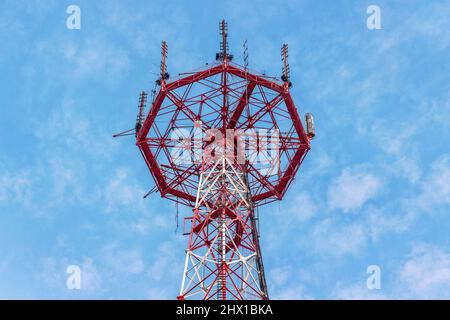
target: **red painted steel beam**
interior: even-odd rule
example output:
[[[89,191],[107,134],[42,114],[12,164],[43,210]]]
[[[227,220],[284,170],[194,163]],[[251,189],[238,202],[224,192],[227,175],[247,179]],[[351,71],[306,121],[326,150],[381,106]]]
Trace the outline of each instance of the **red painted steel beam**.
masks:
[[[219,73],[223,72],[224,68],[223,64],[216,66],[206,70],[198,72],[170,83],[166,85],[166,89],[169,90],[173,90],[186,85],[193,82],[197,82],[203,79],[210,77]]]
[[[310,149],[306,149],[302,156],[301,157],[299,164],[298,163],[297,167],[293,173],[294,176],[301,166],[301,165],[307,154]],[[284,188],[282,192],[282,196],[286,193],[290,185],[293,181],[293,179],[290,179],[284,187]]]
[[[290,115],[297,132],[301,140],[307,143],[309,149],[310,144],[299,117],[296,106],[295,105],[289,92],[284,92],[283,95],[284,100],[288,111]]]
[[[165,195],[165,191],[167,188],[167,184],[161,171],[157,163],[155,158],[152,153],[148,145],[144,142],[143,144],[138,144],[138,146],[148,167],[152,173],[154,177],[158,187],[161,193],[161,197]]]
[[[252,82],[255,82],[260,85],[277,92],[282,94],[285,90],[283,86],[276,83],[268,80],[264,77],[255,75],[247,72],[231,65],[228,65],[225,70],[230,73],[232,74],[248,80]]]
[[[246,105],[248,100],[252,94],[255,87],[256,87],[256,83],[254,82],[249,82],[246,89],[243,94],[239,101],[239,102],[230,120],[229,125],[228,127],[231,129],[235,128],[236,125]]]
[[[192,202],[193,203],[195,203],[196,199],[196,197],[192,195],[186,193],[179,190],[175,189],[169,187],[169,188],[166,189],[166,193],[169,193],[176,197],[182,198]]]
[[[156,97],[154,101],[147,117],[142,127],[137,136],[137,144],[138,144],[144,139],[145,139],[150,129],[153,124],[156,117],[163,101],[166,95],[166,91],[161,90]]]
[[[298,169],[303,158],[306,154],[309,149],[310,148],[306,149],[300,148],[302,149],[298,149],[293,158],[291,162],[286,170],[277,187],[276,188],[279,194],[282,196],[285,192],[287,186],[293,178]]]

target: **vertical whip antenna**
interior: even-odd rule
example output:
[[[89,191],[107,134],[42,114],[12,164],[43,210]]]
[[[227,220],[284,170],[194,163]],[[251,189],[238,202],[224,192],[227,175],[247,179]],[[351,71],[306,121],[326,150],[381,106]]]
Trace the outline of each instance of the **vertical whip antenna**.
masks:
[[[244,65],[244,69],[247,70],[248,68],[249,61],[248,60],[249,56],[248,58],[248,45],[247,40],[245,40],[243,45],[243,49]]]
[[[290,88],[292,85],[292,83],[290,81],[290,69],[288,61],[288,44],[283,44],[282,49],[281,47],[282,63],[282,75],[281,77],[282,81],[286,83]]]
[[[168,51],[168,47],[166,41],[162,41],[161,48],[161,57],[160,74],[160,78],[156,81],[157,85],[162,85],[170,77],[169,73],[167,71],[167,67],[166,63]]]
[[[228,35],[228,26],[224,19],[219,24],[219,30],[221,38],[220,45],[220,52],[216,54],[216,60],[229,61],[227,60],[231,61],[233,57],[233,56],[228,53],[229,49],[228,44],[228,39],[227,41]]]

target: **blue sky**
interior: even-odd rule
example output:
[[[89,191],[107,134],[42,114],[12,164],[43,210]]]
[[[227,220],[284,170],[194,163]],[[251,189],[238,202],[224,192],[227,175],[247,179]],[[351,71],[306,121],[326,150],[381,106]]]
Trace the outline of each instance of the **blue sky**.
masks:
[[[263,256],[272,299],[450,298],[450,147],[450,63],[450,1],[282,1],[85,1],[41,1],[2,1],[0,5],[0,116],[0,298],[129,299],[174,299],[179,292],[186,239],[176,229],[174,204],[154,194],[144,201],[141,196],[153,186],[152,178],[132,138],[112,139],[111,134],[134,126],[139,91],[152,89],[158,68],[161,39],[169,44],[169,73],[187,72],[212,61],[218,48],[218,23],[223,17],[229,22],[231,50],[239,61],[243,41],[248,38],[251,69],[280,76],[280,45],[289,42],[293,97],[302,116],[309,111],[315,115],[317,135],[298,175],[283,201],[260,209]],[[82,290],[69,290],[66,286],[66,267],[77,264],[82,270]],[[81,30],[66,29],[66,7],[73,3],[81,7]],[[366,8],[373,3],[381,8],[382,30],[368,30]],[[378,265],[381,270],[381,290],[369,290],[366,286],[368,265]],[[180,207],[180,216],[190,215],[190,209]]]

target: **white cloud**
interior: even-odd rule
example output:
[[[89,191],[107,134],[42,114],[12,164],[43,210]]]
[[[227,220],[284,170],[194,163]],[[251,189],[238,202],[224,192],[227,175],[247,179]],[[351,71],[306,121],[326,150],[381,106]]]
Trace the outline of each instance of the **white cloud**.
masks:
[[[271,269],[269,275],[272,282],[275,286],[280,286],[285,284],[291,275],[291,271],[292,272],[290,267],[285,266],[283,267],[279,267]]]
[[[307,292],[305,288],[302,284],[298,283],[299,284],[291,284],[282,288],[274,290],[273,294],[269,293],[271,299],[280,300],[312,300],[313,296],[308,293]]]
[[[422,174],[422,170],[418,163],[412,157],[406,156],[400,156],[396,161],[392,163],[392,170],[396,173],[400,173],[404,177],[411,183],[416,183],[421,178]]]
[[[402,19],[397,19],[400,23],[395,26],[386,36],[379,39],[376,45],[382,54],[384,51],[399,48],[413,42],[417,42],[423,39],[430,39],[433,43],[435,50],[442,50],[450,46],[450,33],[448,29],[448,17],[450,13],[449,1],[443,1],[439,2],[433,3],[421,7]]]
[[[365,218],[365,224],[370,232],[370,237],[375,241],[379,239],[382,234],[390,232],[402,232],[407,230],[411,224],[415,217],[415,213],[402,213],[394,212],[396,213],[387,212],[382,209],[374,207],[369,207],[363,214]]]
[[[380,122],[376,122],[373,126],[372,131],[376,136],[375,138],[379,145],[382,150],[389,154],[399,154],[404,152],[407,144],[411,139],[413,135],[417,132],[419,122],[412,125],[409,123],[398,124],[394,128],[391,123],[385,124],[382,125]]]
[[[438,247],[426,245],[419,245],[414,247],[410,256],[403,264],[399,274],[399,295],[410,298],[429,299],[450,299],[450,252]]]
[[[301,237],[298,243],[300,247],[304,248],[314,254],[319,254],[335,256],[352,255],[360,254],[364,250],[370,245],[382,240],[382,236],[391,233],[399,233],[407,231],[411,226],[416,217],[415,212],[392,212],[387,209],[374,206],[368,206],[368,208],[361,211],[361,215],[350,221],[342,217],[336,215],[314,222],[307,233]],[[287,241],[279,236],[272,241]]]
[[[141,186],[131,170],[125,167],[118,167],[113,173],[103,188],[103,201],[104,211],[109,214],[114,214],[119,213],[133,218],[132,221],[121,219],[112,222],[117,228],[127,232],[134,232],[142,235],[146,235],[155,228],[169,230],[174,224],[171,218],[176,212],[176,208],[170,209],[169,201],[163,200],[166,202],[157,206],[151,205],[156,201],[160,201],[160,199],[151,198],[143,199],[145,191]],[[161,214],[162,211],[167,214]]]
[[[169,47],[168,66],[169,72],[172,76],[179,72],[197,68],[207,61],[211,61],[213,56],[205,58],[204,46],[202,44],[201,37],[189,37],[189,33],[196,23],[193,23],[192,18],[183,8],[178,5],[166,2],[164,6],[137,6],[131,7],[119,2],[114,2],[108,5],[108,9],[104,13],[104,17],[103,21],[106,27],[115,34],[126,40],[126,47],[129,51],[127,53],[135,58],[136,55],[144,57],[147,62],[149,56],[154,57],[148,63],[147,69],[153,73],[158,73],[159,67],[158,61],[160,54],[160,46],[162,40],[166,40]],[[170,28],[164,28],[163,25],[170,25]]]
[[[102,279],[98,270],[94,264],[93,259],[89,258],[86,258],[83,262],[81,266],[81,280],[82,278],[81,285],[82,289],[84,289],[90,291],[94,291],[100,288],[102,283]]]
[[[414,203],[422,210],[428,211],[435,206],[450,204],[450,164],[449,157],[445,156],[435,161],[431,165],[431,169],[429,173],[424,174],[425,178],[421,185],[421,192]]]
[[[360,283],[349,286],[346,286],[341,283],[337,285],[332,294],[333,299],[348,300],[382,300],[387,299],[387,297],[382,290],[369,290],[366,285],[366,279],[362,278]]]
[[[148,273],[153,281],[158,281],[171,279],[176,283],[177,281],[181,281],[181,278],[184,266],[183,263],[185,257],[182,250],[177,251],[179,247],[175,241],[168,241],[161,244],[155,252],[156,257],[153,262],[148,269]]]
[[[48,189],[49,191],[46,195],[46,202],[42,201],[41,209],[48,208],[52,208],[65,205],[69,205],[75,203],[84,204],[88,204],[98,200],[100,198],[100,194],[98,190],[92,189],[87,185],[87,179],[88,169],[87,169],[84,161],[79,161],[78,159],[61,156],[48,159],[43,166],[45,166],[38,176],[39,180],[38,184],[43,184],[47,182],[51,183]]]
[[[292,222],[292,218],[300,222],[304,222],[312,218],[317,212],[317,206],[308,194],[304,192],[300,192],[291,200],[287,204],[283,205],[283,209],[281,213],[277,214],[278,218],[286,223],[290,224]]]
[[[43,143],[40,145],[43,150],[55,152],[59,148],[63,148],[67,150],[79,152],[80,154],[95,157],[97,162],[101,159],[101,161],[110,160],[117,146],[111,142],[111,135],[101,130],[99,126],[95,126],[87,115],[83,111],[83,106],[69,98],[61,100],[61,103],[52,108],[46,120],[37,124],[35,134]]]
[[[393,127],[392,121],[380,120],[376,121],[371,127],[369,131],[369,138],[374,141],[377,146],[385,153],[385,157],[381,163],[383,171],[387,172],[395,176],[400,176],[405,178],[412,183],[416,183],[420,178],[422,174],[422,170],[418,162],[418,154],[415,136],[420,132],[420,128],[426,125],[430,125],[425,116],[411,124],[410,120],[397,123]]]
[[[299,221],[305,221],[309,219],[315,215],[317,211],[317,207],[316,205],[310,197],[310,196],[305,193],[301,193],[296,196],[291,204],[292,208],[291,210]]]
[[[266,275],[269,286],[269,294],[271,299],[282,299],[293,300],[300,299],[304,300],[313,298],[312,294],[307,289],[305,283],[310,283],[314,276],[307,270],[298,268],[292,264],[290,265],[284,265],[271,268],[266,268]]]
[[[360,223],[353,223],[345,225],[339,224],[337,223],[335,218],[328,218],[315,225],[312,232],[311,238],[308,240],[313,242],[308,244],[308,246],[312,245],[312,247],[316,252],[334,255],[357,254],[365,247],[368,239],[367,231],[367,227]]]
[[[147,290],[147,299],[152,300],[172,300],[176,297],[168,292],[170,291],[162,285],[159,287],[153,287]]]
[[[360,209],[367,201],[375,197],[381,189],[381,182],[379,178],[371,174],[362,172],[351,172],[346,169],[331,184],[328,190],[328,201],[331,209],[342,209],[345,213]]]
[[[115,170],[113,175],[105,187],[105,203],[106,205],[105,212],[120,211],[128,211],[133,210],[144,211],[146,207],[145,201],[141,198],[145,194],[145,190],[136,183],[131,176],[130,170],[121,166]]]
[[[44,283],[50,287],[55,288],[55,287],[64,288],[66,285],[66,277],[65,273],[66,269],[64,267],[64,263],[62,264],[58,261],[56,259],[47,257],[47,258],[42,259],[40,269],[39,277]]]
[[[110,84],[114,84],[124,76],[130,68],[131,62],[128,51],[125,46],[108,37],[106,33],[92,31],[87,33],[76,41],[67,36],[68,29],[61,28],[34,42],[33,52],[42,60],[40,67],[44,72],[53,73],[56,65],[58,66],[58,74],[64,82],[76,81],[74,82],[85,81],[100,80],[105,83]]]
[[[398,262],[399,268],[383,272],[382,282],[382,286],[381,290],[367,290],[366,283],[367,278],[363,277],[355,283],[346,285],[341,282],[337,284],[332,294],[332,298],[343,299],[446,299],[450,299],[450,252],[441,247],[425,244],[421,244],[414,246],[407,258]],[[394,280],[386,286],[384,284],[390,278]]]
[[[302,179],[306,179],[316,181],[318,177],[328,174],[330,170],[333,166],[334,159],[327,153],[328,152],[323,150],[318,147],[314,149],[314,155],[309,155],[314,157],[314,165],[307,170],[302,171],[300,174],[302,177]]]
[[[31,191],[32,180],[29,174],[25,172],[13,173],[8,172],[0,175],[0,204],[15,202],[19,202],[24,203],[28,198]]]
[[[78,77],[90,76],[89,77],[102,75],[106,78],[113,79],[125,73],[128,69],[130,64],[130,60],[127,53],[123,48],[113,44],[111,41],[107,41],[101,37],[91,37],[79,48],[75,45],[68,47],[68,51],[65,56],[69,62],[74,66],[73,70],[73,74]]]
[[[145,265],[143,260],[142,255],[140,250],[135,248],[129,249],[120,248],[116,243],[111,243],[106,246],[103,250],[103,254],[105,262],[111,267],[113,271],[123,274],[139,274],[145,269]]]

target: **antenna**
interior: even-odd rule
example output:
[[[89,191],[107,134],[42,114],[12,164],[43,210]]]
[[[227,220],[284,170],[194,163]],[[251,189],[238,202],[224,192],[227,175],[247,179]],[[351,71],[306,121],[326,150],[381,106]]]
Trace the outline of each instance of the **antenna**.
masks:
[[[288,88],[292,86],[292,83],[290,81],[290,69],[288,61],[288,44],[283,44],[281,51],[283,65],[282,66],[282,75],[281,77],[282,81],[288,84]]]
[[[247,40],[245,40],[243,46],[243,51],[244,65],[244,69],[247,70],[248,68],[248,57],[249,59],[248,54],[248,45]]]
[[[156,82],[157,85],[161,85],[164,83],[165,85],[165,80],[169,79],[170,76],[168,72],[167,71],[167,67],[166,63],[168,51],[168,47],[166,41],[162,41],[161,48],[161,58],[160,73],[160,77]]]
[[[224,62],[228,60],[230,61],[233,59],[233,55],[228,54],[228,50],[229,50],[227,38],[228,36],[228,26],[225,20],[222,20],[219,24],[219,30],[221,38],[220,47],[220,52],[216,54],[216,59],[217,61],[221,60]]]
[[[142,91],[139,97],[139,110],[136,121],[135,130],[136,136],[141,128],[144,120],[144,110],[146,105],[147,99],[147,93],[144,91]]]
[[[228,45],[227,39],[228,33],[228,27],[226,22],[224,21],[226,20],[222,20],[220,23],[220,34],[222,37],[221,43],[220,45],[220,49],[223,54],[223,59],[226,59],[227,57]]]

